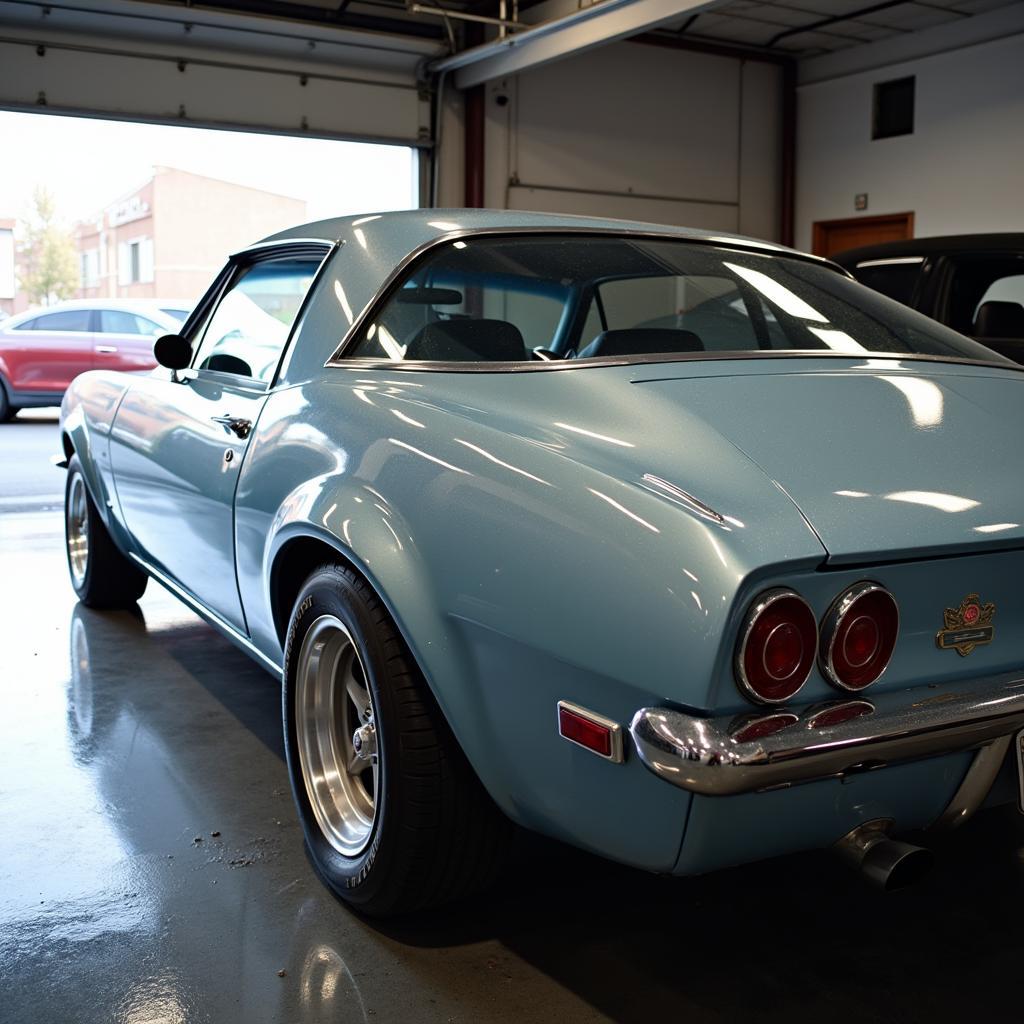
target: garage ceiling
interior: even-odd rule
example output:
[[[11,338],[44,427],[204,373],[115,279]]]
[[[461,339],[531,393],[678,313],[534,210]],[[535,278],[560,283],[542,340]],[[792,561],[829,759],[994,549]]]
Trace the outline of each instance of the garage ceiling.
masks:
[[[752,0],[725,0],[672,26],[675,36],[762,48],[799,57],[813,56],[970,18],[974,15],[1013,4],[1014,0],[891,0],[873,3],[868,0],[797,0],[787,3]]]
[[[452,71],[449,82],[459,89],[508,75],[621,39],[646,33],[674,45],[724,45],[766,55],[802,59],[946,25],[968,24],[975,15],[1015,5],[1008,0],[683,0],[506,0],[319,0],[0,0],[0,107],[383,141],[428,147],[432,144],[431,71]],[[506,38],[497,38],[494,18],[517,14],[521,24]]]

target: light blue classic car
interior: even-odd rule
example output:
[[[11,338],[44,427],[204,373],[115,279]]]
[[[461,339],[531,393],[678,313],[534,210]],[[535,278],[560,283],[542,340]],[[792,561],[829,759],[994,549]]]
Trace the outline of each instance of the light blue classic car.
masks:
[[[1024,368],[858,284],[833,264],[763,242],[642,224],[517,213],[427,210],[324,221],[281,233],[233,257],[178,335],[160,338],[152,374],[85,373],[62,404],[68,563],[76,594],[92,607],[131,606],[153,577],[281,679],[289,772],[310,851],[323,876],[347,902],[378,915],[435,905],[484,886],[508,845],[510,822],[652,872],[690,874],[803,849],[834,846],[881,885],[898,886],[918,873],[929,854],[893,836],[960,823],[984,802],[1014,800],[1019,731],[1024,725],[1024,500],[1019,439],[1024,429]]]

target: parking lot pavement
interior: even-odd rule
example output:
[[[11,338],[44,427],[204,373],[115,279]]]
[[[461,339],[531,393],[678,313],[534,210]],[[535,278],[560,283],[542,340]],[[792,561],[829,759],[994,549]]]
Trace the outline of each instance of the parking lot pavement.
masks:
[[[459,1024],[601,1021],[779,1022],[919,1022],[1020,1018],[1019,964],[1024,955],[1022,829],[1013,809],[984,812],[937,846],[938,868],[916,888],[890,895],[877,894],[823,851],[687,879],[656,878],[546,843],[524,849],[495,890],[467,904],[402,922],[374,923],[349,912],[320,882],[307,859],[292,806],[280,737],[280,684],[153,583],[135,611],[101,614],[78,605],[67,581],[60,511],[47,498],[30,510],[0,509],[0,1018],[7,1024],[136,1022]],[[0,468],[5,496],[57,495],[47,457],[55,447],[55,423],[45,419],[0,428]]]
[[[50,457],[61,451],[58,430],[58,409],[53,409],[24,410],[10,423],[0,423],[0,514],[5,512],[28,511],[61,507],[63,499],[64,474],[50,463]]]

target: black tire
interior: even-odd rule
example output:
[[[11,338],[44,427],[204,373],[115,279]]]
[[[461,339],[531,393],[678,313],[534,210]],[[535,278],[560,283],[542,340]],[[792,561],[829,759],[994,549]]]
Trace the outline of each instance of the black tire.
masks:
[[[69,460],[65,493],[65,532],[67,560],[72,586],[81,602],[91,608],[130,608],[142,597],[149,578],[119,550],[111,538],[89,493],[77,454]],[[84,506],[84,518],[80,513]]]
[[[459,746],[388,613],[370,586],[348,567],[326,563],[310,576],[295,602],[286,642],[283,699],[283,715],[287,758],[293,793],[311,856],[322,877],[344,901],[367,914],[380,917],[408,913],[449,902],[488,886],[498,871],[512,828],[481,785]],[[322,827],[313,808],[303,772],[298,723],[300,693],[299,673],[310,661],[304,643],[312,630],[334,621],[341,623],[360,663],[357,667],[372,700],[372,723],[378,760],[372,816],[364,849],[348,854],[341,852]],[[329,672],[334,694],[342,691],[340,659]],[[331,701],[333,721],[339,721],[335,699]]]
[[[6,383],[2,377],[0,377],[0,423],[8,422],[14,419],[19,409],[11,404],[8,395]]]

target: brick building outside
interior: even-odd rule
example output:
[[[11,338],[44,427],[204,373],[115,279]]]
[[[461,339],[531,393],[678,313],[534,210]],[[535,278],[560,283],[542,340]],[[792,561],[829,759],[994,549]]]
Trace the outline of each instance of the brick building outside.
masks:
[[[155,166],[153,177],[139,188],[108,206],[93,220],[81,222],[73,229],[79,254],[81,282],[77,298],[123,297],[198,300],[223,265],[227,256],[266,235],[303,221],[306,216],[306,201],[170,168]]]

